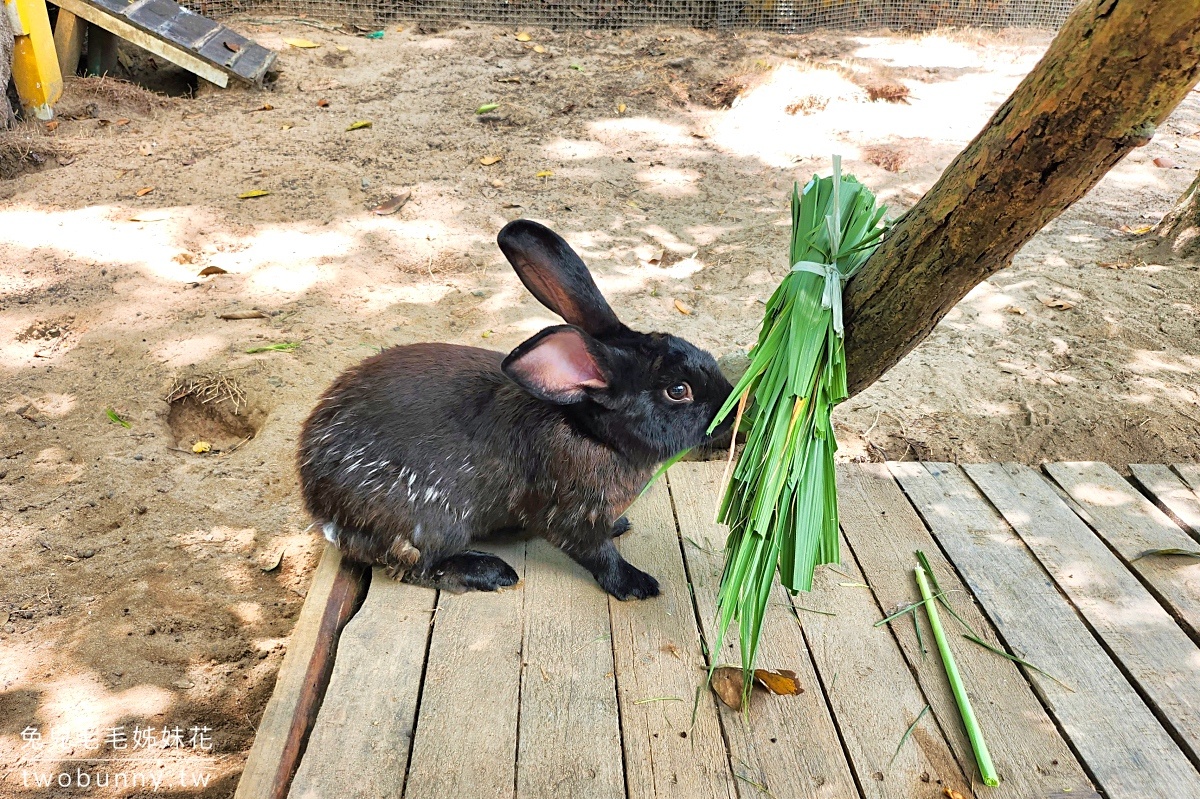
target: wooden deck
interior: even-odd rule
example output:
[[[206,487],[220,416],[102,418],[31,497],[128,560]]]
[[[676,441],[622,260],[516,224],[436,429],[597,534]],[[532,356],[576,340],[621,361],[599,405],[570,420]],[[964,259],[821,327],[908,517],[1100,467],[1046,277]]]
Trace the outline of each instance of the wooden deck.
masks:
[[[1014,799],[1086,797],[1200,799],[1200,559],[1147,550],[1200,551],[1200,466],[1131,466],[1132,481],[1098,463],[1050,464],[1042,471],[1016,465],[861,464],[839,470],[844,563],[819,569],[813,592],[792,598],[777,589],[765,627],[759,666],[796,670],[805,691],[796,697],[755,696],[748,719],[720,705],[703,685],[725,534],[713,521],[721,464],[679,464],[630,511],[634,527],[618,544],[630,561],[658,576],[664,593],[655,600],[625,603],[609,599],[583,570],[540,540],[495,547],[524,578],[516,588],[497,594],[440,595],[347,568],[330,549],[316,575],[236,796],[240,799],[349,797],[435,799],[596,797],[600,799],[864,797],[891,799],[960,795]],[[942,614],[1002,783],[983,787],[925,619],[920,639],[912,615],[875,627],[885,614],[918,598],[912,575],[915,549],[926,552],[951,605],[981,637],[1045,670],[1026,669],[960,636],[961,626]],[[737,663],[732,641],[716,659]]]

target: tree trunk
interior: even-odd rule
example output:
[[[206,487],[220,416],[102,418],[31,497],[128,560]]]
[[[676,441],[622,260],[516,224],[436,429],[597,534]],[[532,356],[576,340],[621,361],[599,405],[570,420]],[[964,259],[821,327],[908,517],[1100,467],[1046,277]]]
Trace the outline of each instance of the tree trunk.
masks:
[[[925,338],[944,315],[977,284],[1008,265],[1020,247],[1081,196],[1133,148],[1148,143],[1155,130],[1200,78],[1200,0],[1084,0],[1072,13],[1039,63],[995,113],[987,126],[952,163],[935,185],[903,218],[846,289],[845,298],[847,360],[851,394],[863,390]]]
[[[1172,253],[1179,256],[1190,257],[1200,254],[1200,175],[1198,175],[1173,208],[1161,221],[1154,232],[1160,239],[1159,246],[1166,248]]]

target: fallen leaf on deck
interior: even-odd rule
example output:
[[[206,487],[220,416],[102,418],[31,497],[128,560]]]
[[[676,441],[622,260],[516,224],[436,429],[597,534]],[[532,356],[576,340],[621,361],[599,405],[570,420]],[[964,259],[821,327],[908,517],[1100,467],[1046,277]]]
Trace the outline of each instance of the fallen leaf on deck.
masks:
[[[691,308],[680,300],[676,299],[674,302],[674,306],[677,311],[685,315],[692,315],[693,312]]]
[[[1200,551],[1191,550],[1176,548],[1161,548],[1157,549],[1149,549],[1142,552],[1132,559],[1135,561],[1146,557],[1157,556],[1182,556],[1200,559]]]
[[[372,127],[372,122],[368,120],[359,120],[350,124],[346,130],[349,131],[353,131]]]
[[[395,213],[407,203],[411,196],[411,191],[405,191],[388,199],[373,209],[373,212],[378,215],[390,215]]]
[[[532,38],[530,34],[526,32],[518,32],[515,37],[517,41],[524,42],[529,42]]]
[[[222,43],[225,49],[231,52],[239,52],[241,48],[239,44],[232,42],[227,41],[223,41]]]
[[[139,198],[147,195],[155,190],[155,187],[151,186],[147,186],[137,190],[136,195]]]
[[[196,441],[192,447],[192,452],[196,454],[201,454],[211,452],[212,448],[211,443],[204,441]]]
[[[718,667],[713,672],[710,683],[712,689],[722,703],[734,711],[739,711],[742,707],[744,683],[741,669],[734,667]]]
[[[320,47],[320,44],[303,38],[285,38],[284,42],[289,45],[296,48],[307,49]]]
[[[803,688],[799,684],[796,673],[790,670],[774,670],[754,669],[754,679],[771,693],[778,695],[795,695],[803,692]]]
[[[540,44],[533,47],[533,52],[540,54],[544,54],[546,52],[546,48]]]
[[[1051,297],[1044,295],[1037,295],[1037,299],[1045,306],[1062,310],[1066,310],[1075,307],[1075,303],[1066,300],[1061,298]]]
[[[271,193],[268,190],[254,189],[241,193],[236,197],[241,200],[267,196]]]
[[[247,310],[233,311],[217,314],[218,318],[226,320],[243,320],[250,319],[269,318],[269,314],[261,310],[253,309],[255,310]]]
[[[198,276],[207,276],[221,274],[227,274],[227,270],[217,266],[207,266],[198,273]]]
[[[963,794],[951,788],[947,787],[943,787],[943,794],[950,799],[966,799]]]
[[[484,166],[489,166],[497,163],[502,160],[502,156],[486,156],[479,159],[479,163]]]

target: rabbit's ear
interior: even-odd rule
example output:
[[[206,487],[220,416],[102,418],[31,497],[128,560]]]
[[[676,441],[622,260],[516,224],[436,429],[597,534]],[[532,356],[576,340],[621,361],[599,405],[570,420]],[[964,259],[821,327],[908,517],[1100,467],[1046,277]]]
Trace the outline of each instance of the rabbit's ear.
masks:
[[[534,396],[547,402],[564,405],[582,401],[590,390],[602,390],[608,387],[610,379],[601,363],[603,346],[575,327],[564,325],[545,329],[519,346],[509,354],[502,364],[503,372]]]
[[[506,225],[498,235],[499,247],[512,265],[523,283],[540,302],[568,322],[596,337],[615,332],[623,327],[595,284],[586,266],[565,240],[546,227],[530,220],[518,219]]]

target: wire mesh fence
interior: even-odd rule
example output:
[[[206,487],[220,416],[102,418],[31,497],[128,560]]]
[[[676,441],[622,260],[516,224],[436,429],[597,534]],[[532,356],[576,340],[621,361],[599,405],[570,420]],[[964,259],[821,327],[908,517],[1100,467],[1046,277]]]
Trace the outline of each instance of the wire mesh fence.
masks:
[[[350,22],[359,25],[382,24],[399,20],[454,20],[551,27],[556,29],[579,28],[593,29],[665,25],[703,28],[752,29],[793,33],[822,28],[847,30],[877,28],[919,32],[943,26],[1058,28],[1079,0],[192,0],[186,4],[210,16],[219,17],[243,11],[305,15],[310,18]]]

